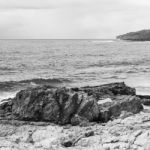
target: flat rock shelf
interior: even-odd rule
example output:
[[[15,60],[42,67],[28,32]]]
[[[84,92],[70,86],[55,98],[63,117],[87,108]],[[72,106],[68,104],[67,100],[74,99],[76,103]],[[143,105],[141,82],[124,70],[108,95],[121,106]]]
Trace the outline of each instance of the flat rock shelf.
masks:
[[[139,150],[149,150],[150,142],[150,111],[149,106],[150,96],[144,96],[136,95],[136,89],[129,87],[122,82],[119,83],[114,83],[90,87],[70,88],[64,87],[59,88],[46,86],[25,89],[18,92],[14,98],[1,101],[0,106],[0,129],[1,127],[0,136],[0,148],[5,149],[41,149],[39,150],[50,149],[54,150],[61,149],[73,149],[99,150],[97,149],[106,150],[117,149],[124,150],[128,149]]]

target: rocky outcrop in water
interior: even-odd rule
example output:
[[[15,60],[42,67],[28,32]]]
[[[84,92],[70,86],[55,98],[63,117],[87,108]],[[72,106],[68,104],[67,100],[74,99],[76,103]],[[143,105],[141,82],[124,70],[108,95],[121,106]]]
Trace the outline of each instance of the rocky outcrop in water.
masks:
[[[1,105],[0,109],[3,113],[4,118],[10,118],[19,120],[32,121],[46,121],[51,122],[62,125],[71,123],[72,125],[76,125],[90,122],[94,121],[99,122],[106,122],[111,119],[116,118],[124,111],[130,112],[134,114],[140,112],[143,108],[140,99],[135,94],[135,89],[127,86],[123,83],[115,83],[92,87],[72,88],[54,88],[47,86],[33,88],[29,88],[25,90],[18,92],[15,98],[11,100],[5,102],[4,106]]]
[[[24,91],[19,92],[13,100],[12,112],[14,116],[18,119],[22,120],[43,121],[47,121],[56,123],[61,124],[65,124],[70,123],[71,119],[75,114],[79,114],[80,116],[92,121],[98,118],[99,112],[98,106],[96,102],[93,97],[88,97],[86,93],[79,92],[79,93],[69,90],[71,89],[63,88],[56,88],[56,89],[45,87],[39,87],[39,88],[23,90]]]
[[[117,36],[117,39],[125,40],[134,41],[150,41],[150,30],[143,30],[135,32],[131,32],[121,35]]]

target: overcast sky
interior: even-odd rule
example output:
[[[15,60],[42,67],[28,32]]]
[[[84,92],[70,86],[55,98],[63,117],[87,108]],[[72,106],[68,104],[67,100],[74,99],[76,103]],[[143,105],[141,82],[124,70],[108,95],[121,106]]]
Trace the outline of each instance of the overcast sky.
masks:
[[[150,0],[0,0],[0,38],[3,39],[18,39],[27,38],[49,39],[78,38],[76,39],[85,38],[83,39],[92,38],[115,38],[116,35],[128,32],[133,31],[144,29],[150,29]]]

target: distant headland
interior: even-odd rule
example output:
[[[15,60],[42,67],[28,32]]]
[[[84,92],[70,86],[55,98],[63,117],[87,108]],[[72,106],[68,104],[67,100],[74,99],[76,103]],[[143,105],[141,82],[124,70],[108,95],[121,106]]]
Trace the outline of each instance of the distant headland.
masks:
[[[122,40],[137,41],[150,41],[150,29],[148,30],[142,30],[135,32],[131,32],[121,35],[120,35],[115,38]]]

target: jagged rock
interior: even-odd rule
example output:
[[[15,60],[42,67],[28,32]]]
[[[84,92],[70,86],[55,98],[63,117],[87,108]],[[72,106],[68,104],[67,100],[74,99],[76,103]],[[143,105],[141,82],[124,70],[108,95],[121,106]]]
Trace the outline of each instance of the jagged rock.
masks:
[[[44,87],[42,88],[37,88],[31,89],[31,88],[24,90],[20,91],[13,100],[13,102],[12,113],[20,120],[31,120],[35,121],[48,120],[53,122],[57,122],[59,110],[59,108],[56,102],[52,96],[53,90],[48,90],[48,89]]]
[[[59,108],[59,123],[62,124],[70,123],[71,117],[77,112],[78,108],[82,102],[82,94],[81,97],[78,93],[74,92],[70,92],[70,90],[65,88],[61,88],[63,89],[58,89],[54,95],[55,101],[56,101]]]
[[[84,126],[86,124],[89,124],[89,121],[87,119],[80,116],[76,114],[71,118],[71,125],[76,126],[76,125]],[[83,124],[84,124],[84,125],[83,125]]]
[[[114,101],[110,103],[110,102],[105,103],[101,105],[99,105],[100,109],[100,119],[98,120],[101,120],[105,122],[106,122],[111,119],[120,116],[121,112],[124,111],[130,112],[134,114],[140,112],[142,109],[143,111],[143,106],[142,106],[139,98],[135,96],[129,96],[125,95],[127,96],[115,96],[117,97],[113,100]]]
[[[92,97],[90,96],[85,96],[87,97],[83,97],[82,102],[79,107],[77,113],[78,115],[84,118],[85,118],[90,121],[97,121],[97,120],[99,116],[99,109],[97,101]]]
[[[2,100],[0,104],[0,117],[4,118],[8,117],[6,118],[10,118],[12,111],[12,99],[4,99],[6,100]]]
[[[133,88],[126,86],[124,82],[120,82],[118,83],[114,83],[102,85],[101,86],[85,87],[84,87],[80,89],[87,93],[89,94],[87,95],[93,95],[98,101],[101,98],[106,98],[110,97],[109,98],[115,95],[136,95],[136,91],[135,88]]]
[[[90,121],[96,120],[97,119],[99,115],[99,111],[97,103],[94,99],[89,97],[86,93],[70,91],[70,89],[64,88],[59,88],[51,89],[43,87],[38,87],[40,88],[29,89],[20,91],[16,96],[13,101],[13,107],[12,111],[14,115],[18,117],[18,119],[25,120],[44,121],[48,121],[61,124],[65,124],[70,123],[72,117],[76,114],[80,115],[80,116],[85,118]]]
[[[32,121],[46,121],[51,122],[62,125],[70,123],[73,125],[85,125],[92,121],[101,122],[106,122],[111,119],[120,116],[121,112],[124,111],[130,112],[134,114],[140,112],[143,108],[141,104],[140,99],[135,96],[135,89],[127,86],[122,82],[120,83],[115,83],[98,86],[91,87],[73,88],[54,88],[47,86],[38,87],[34,88],[29,88],[25,90],[18,92],[15,98],[0,105],[0,116],[1,114],[12,116],[17,120]]]

